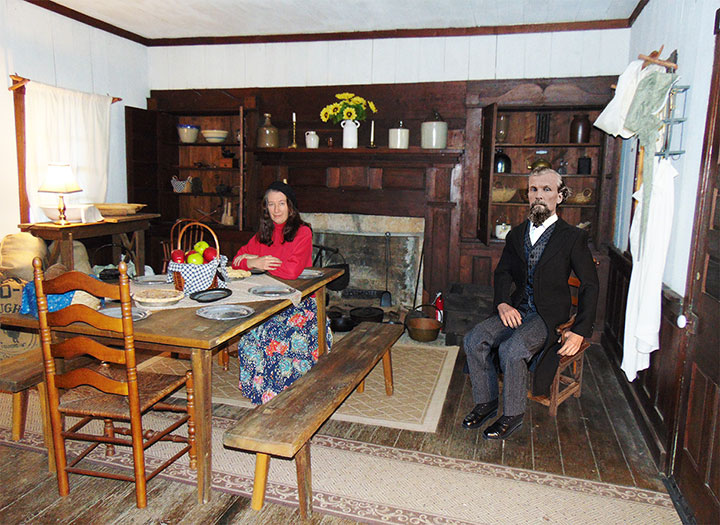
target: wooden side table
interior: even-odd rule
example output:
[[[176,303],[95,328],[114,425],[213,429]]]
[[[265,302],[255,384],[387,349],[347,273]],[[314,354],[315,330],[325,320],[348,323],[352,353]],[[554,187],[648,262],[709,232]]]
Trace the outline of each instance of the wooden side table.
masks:
[[[63,262],[70,270],[74,270],[73,240],[111,235],[114,243],[122,246],[135,256],[136,275],[144,275],[145,257],[145,230],[149,229],[151,220],[160,217],[160,214],[150,213],[105,217],[103,221],[90,223],[73,223],[66,225],[59,225],[52,222],[36,223],[23,223],[18,225],[21,230],[48,241],[59,241],[50,256],[49,265],[56,263],[59,255]],[[114,257],[119,257],[119,253],[114,253]]]

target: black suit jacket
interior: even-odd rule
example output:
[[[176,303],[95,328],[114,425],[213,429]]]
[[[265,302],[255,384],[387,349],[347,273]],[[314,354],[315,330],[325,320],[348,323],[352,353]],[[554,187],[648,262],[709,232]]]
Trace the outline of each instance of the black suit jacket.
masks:
[[[548,332],[543,351],[535,369],[533,390],[535,394],[546,393],[554,376],[560,357],[556,352],[559,346],[552,351],[547,351],[557,343],[556,326],[568,320],[571,312],[571,294],[568,280],[572,270],[581,282],[578,292],[578,306],[576,318],[572,332],[589,338],[593,331],[599,287],[598,279],[594,261],[588,245],[588,236],[586,232],[559,219],[536,267],[533,286],[534,300],[538,313],[545,323]],[[506,237],[506,244],[494,275],[494,309],[502,302],[517,308],[522,301],[524,288],[527,278],[527,262],[524,251],[524,238],[530,222],[526,221],[511,230]]]

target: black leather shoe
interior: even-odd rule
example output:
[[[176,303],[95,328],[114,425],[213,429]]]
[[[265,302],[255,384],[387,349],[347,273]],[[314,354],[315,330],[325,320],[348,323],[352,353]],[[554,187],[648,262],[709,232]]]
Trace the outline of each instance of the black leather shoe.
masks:
[[[496,421],[485,429],[483,432],[483,438],[487,440],[496,439],[505,439],[522,426],[523,414],[515,416],[502,416]]]
[[[464,428],[473,429],[478,427],[497,414],[498,401],[497,399],[490,402],[478,404],[472,410],[464,419],[462,424]]]

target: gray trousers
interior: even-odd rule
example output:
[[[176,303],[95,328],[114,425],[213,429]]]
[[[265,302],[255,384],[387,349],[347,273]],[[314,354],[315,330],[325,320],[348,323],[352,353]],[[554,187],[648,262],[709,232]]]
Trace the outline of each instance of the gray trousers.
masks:
[[[464,338],[464,350],[466,354],[472,386],[473,399],[476,404],[489,402],[498,398],[498,376],[494,356],[496,346],[500,368],[503,373],[503,415],[514,416],[523,414],[526,408],[528,363],[536,352],[542,349],[547,336],[547,329],[541,317],[536,312],[524,315],[521,324],[517,329],[506,327],[496,315],[476,325]]]

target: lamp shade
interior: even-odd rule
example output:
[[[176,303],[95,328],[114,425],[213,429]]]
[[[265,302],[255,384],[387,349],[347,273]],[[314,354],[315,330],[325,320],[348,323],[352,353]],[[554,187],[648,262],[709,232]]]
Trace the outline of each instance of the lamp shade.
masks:
[[[58,193],[62,194],[79,192],[83,190],[79,187],[69,164],[60,164],[50,163],[48,166],[47,175],[43,183],[38,190],[39,192]]]

